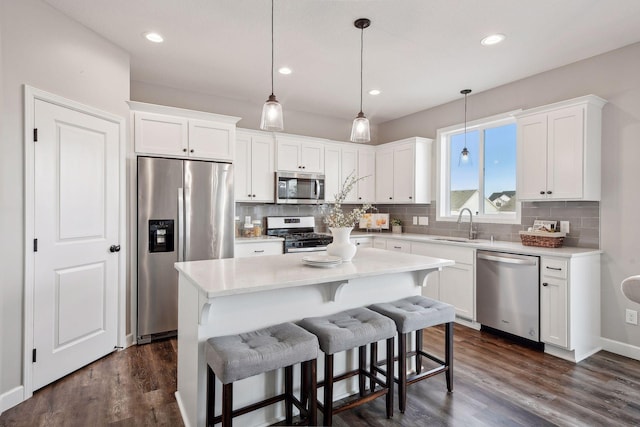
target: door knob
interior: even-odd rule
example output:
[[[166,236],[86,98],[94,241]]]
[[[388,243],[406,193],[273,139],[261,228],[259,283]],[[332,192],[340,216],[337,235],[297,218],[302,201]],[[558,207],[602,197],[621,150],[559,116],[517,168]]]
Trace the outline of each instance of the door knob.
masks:
[[[110,253],[119,252],[121,248],[120,245],[111,245],[109,249]]]

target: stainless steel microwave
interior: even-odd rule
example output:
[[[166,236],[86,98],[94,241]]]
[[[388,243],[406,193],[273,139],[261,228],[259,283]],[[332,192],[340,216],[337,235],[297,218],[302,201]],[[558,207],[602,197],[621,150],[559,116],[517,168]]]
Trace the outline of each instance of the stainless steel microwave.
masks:
[[[306,173],[288,172],[276,172],[276,203],[281,204],[311,204],[324,203],[325,199],[324,191],[325,183],[325,176],[322,174]]]

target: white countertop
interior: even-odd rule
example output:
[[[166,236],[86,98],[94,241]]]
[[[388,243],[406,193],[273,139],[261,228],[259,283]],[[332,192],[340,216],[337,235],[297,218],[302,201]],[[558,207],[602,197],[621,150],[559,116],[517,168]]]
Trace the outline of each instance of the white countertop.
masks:
[[[329,268],[310,267],[302,263],[302,258],[310,254],[301,253],[244,258],[236,258],[175,263],[175,268],[203,291],[207,298],[248,293],[299,286],[346,281],[353,279],[387,274],[437,269],[455,264],[449,260],[370,248],[359,249],[352,261]],[[323,252],[315,252],[316,255]]]
[[[238,244],[254,243],[275,242],[281,242],[285,240],[281,237],[279,237],[264,235],[258,237],[235,237],[235,243]]]
[[[389,239],[394,239],[419,242],[468,247],[476,249],[497,251],[529,255],[549,256],[564,257],[568,258],[572,257],[585,256],[603,253],[600,249],[571,247],[551,248],[525,246],[518,242],[494,241],[479,239],[467,242],[459,242],[436,239],[448,238],[448,236],[444,236],[420,234],[404,233],[352,232],[351,237],[375,237]]]

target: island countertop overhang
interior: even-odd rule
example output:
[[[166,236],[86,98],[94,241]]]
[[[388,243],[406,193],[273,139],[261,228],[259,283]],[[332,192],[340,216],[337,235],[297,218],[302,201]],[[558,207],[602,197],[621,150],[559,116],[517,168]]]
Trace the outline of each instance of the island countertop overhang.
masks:
[[[235,258],[175,263],[175,268],[194,285],[198,287],[205,297],[210,299],[225,296],[259,292],[277,289],[326,283],[334,283],[391,273],[430,271],[453,265],[454,261],[450,260],[364,247],[358,251],[352,262],[344,263],[332,268],[318,268],[305,265],[301,259],[310,254],[299,253],[246,258]]]

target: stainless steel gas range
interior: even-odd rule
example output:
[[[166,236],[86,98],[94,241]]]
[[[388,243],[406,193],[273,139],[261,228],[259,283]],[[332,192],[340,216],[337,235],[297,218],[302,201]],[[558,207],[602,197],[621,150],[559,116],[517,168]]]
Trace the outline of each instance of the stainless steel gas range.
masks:
[[[284,253],[309,252],[326,250],[326,246],[332,242],[332,236],[314,232],[315,220],[313,216],[280,216],[276,217],[267,217],[267,227],[266,234],[284,238]]]

